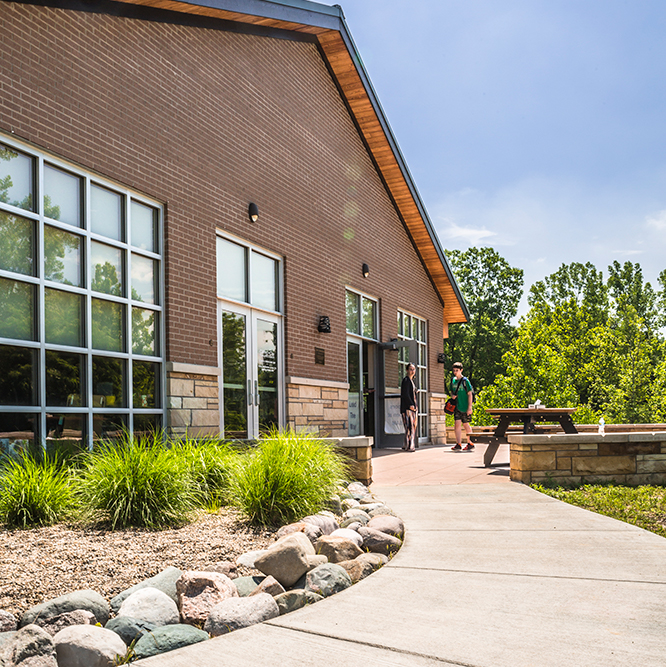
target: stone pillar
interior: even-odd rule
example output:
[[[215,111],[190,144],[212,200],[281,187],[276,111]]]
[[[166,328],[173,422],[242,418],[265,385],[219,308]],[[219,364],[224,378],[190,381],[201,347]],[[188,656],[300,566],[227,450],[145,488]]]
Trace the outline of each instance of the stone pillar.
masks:
[[[430,444],[446,444],[447,440],[446,425],[444,407],[449,395],[436,393],[433,392],[429,394],[429,434]]]
[[[220,368],[172,362],[167,362],[167,430],[174,435],[187,434],[194,437],[220,434],[219,378]]]
[[[325,437],[345,437],[348,433],[348,384],[344,383],[306,378],[286,377],[286,418],[287,426],[297,431],[306,431]]]

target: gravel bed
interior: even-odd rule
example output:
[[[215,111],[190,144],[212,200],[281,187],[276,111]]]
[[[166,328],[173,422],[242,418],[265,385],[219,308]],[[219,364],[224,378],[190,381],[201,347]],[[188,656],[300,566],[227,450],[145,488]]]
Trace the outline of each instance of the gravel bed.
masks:
[[[80,589],[93,589],[109,599],[129,587],[156,574],[170,565],[183,569],[202,569],[219,561],[232,560],[244,552],[264,548],[273,541],[274,531],[249,527],[234,510],[224,508],[215,514],[201,513],[195,521],[180,528],[161,531],[149,531],[134,529],[113,531],[72,524],[66,524],[26,530],[0,530],[0,608],[19,616],[29,608],[43,601]],[[238,569],[241,575],[257,572]]]

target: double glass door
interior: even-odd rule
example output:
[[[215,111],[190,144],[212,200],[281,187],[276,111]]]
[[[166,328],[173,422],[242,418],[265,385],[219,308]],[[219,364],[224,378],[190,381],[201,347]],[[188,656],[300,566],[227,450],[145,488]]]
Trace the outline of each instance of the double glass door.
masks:
[[[232,309],[220,302],[218,317],[220,348],[222,419],[221,428],[226,438],[240,439],[255,438],[281,423],[281,333],[279,317],[234,305]]]

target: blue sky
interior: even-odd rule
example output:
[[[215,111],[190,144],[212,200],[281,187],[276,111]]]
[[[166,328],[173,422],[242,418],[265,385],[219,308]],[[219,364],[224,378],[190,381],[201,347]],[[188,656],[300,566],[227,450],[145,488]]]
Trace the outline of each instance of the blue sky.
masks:
[[[605,272],[612,260],[639,262],[652,285],[666,265],[666,2],[661,0],[340,0],[352,35],[444,248],[464,249],[472,245],[490,245],[525,273],[526,287],[556,270],[562,263],[590,261]]]

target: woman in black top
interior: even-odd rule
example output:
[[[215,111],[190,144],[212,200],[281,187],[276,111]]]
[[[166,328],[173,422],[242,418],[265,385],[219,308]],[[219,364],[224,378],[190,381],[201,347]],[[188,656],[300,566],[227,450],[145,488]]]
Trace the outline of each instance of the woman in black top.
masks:
[[[413,452],[416,446],[416,432],[418,408],[416,387],[414,382],[414,378],[416,371],[415,365],[411,362],[407,367],[407,375],[403,378],[401,386],[401,405],[400,410],[402,417],[405,430],[405,442],[402,449]]]

